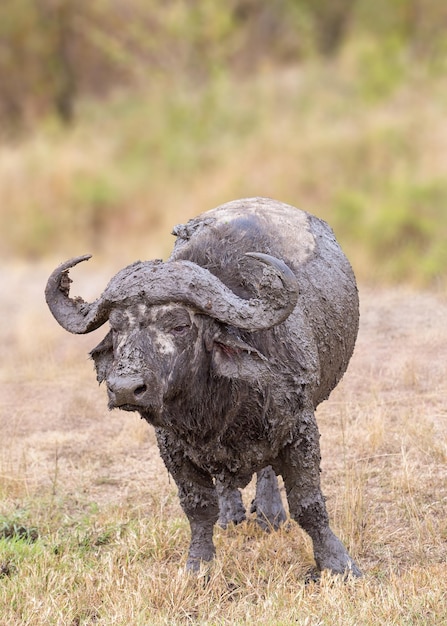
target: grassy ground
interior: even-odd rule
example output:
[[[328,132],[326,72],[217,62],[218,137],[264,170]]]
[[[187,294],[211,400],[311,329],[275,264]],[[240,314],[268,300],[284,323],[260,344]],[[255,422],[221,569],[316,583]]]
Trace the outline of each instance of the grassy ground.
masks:
[[[215,564],[198,579],[184,574],[189,532],[178,504],[175,487],[160,461],[151,428],[132,414],[106,411],[105,389],[98,389],[87,353],[104,331],[83,338],[67,334],[52,320],[41,295],[50,268],[46,263],[15,264],[1,266],[0,340],[2,345],[0,423],[0,626],[80,625],[239,624],[330,626],[447,624],[447,515],[447,416],[445,403],[447,372],[447,303],[444,297],[427,292],[361,288],[362,309],[360,335],[353,361],[341,385],[318,411],[323,450],[322,478],[334,529],[342,537],[366,574],[363,579],[346,583],[324,576],[320,585],[304,583],[313,559],[309,540],[294,523],[277,533],[266,535],[249,523],[216,533],[218,555]],[[99,294],[114,268],[93,266],[76,270],[77,286],[88,299]],[[248,488],[244,497],[249,504],[252,489]]]

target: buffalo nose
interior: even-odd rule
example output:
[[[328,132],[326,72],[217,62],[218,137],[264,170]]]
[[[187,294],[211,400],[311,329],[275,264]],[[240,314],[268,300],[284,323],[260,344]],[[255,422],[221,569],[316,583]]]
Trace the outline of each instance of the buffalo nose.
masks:
[[[110,403],[111,407],[118,407],[126,405],[138,406],[142,405],[147,391],[147,387],[143,379],[138,376],[123,376],[119,377],[115,377],[108,380],[107,385]]]

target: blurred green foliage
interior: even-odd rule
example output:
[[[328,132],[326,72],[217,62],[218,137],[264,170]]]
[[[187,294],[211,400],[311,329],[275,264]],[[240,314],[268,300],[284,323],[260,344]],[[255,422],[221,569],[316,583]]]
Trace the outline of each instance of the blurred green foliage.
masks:
[[[447,180],[441,180],[418,185],[410,181],[386,188],[375,201],[374,210],[371,210],[371,197],[357,190],[342,193],[334,207],[334,227],[343,234],[347,246],[364,246],[364,253],[375,269],[371,271],[376,280],[392,282],[410,282],[419,286],[445,283],[445,274],[447,267],[447,247],[445,243],[447,235],[446,209],[447,205]]]
[[[116,254],[123,233],[137,256],[167,255],[173,242],[167,236],[172,225],[231,198],[266,194],[317,213],[333,226],[361,279],[407,281],[420,285],[445,284],[447,265],[447,192],[445,152],[447,91],[443,78],[447,63],[447,5],[436,0],[281,0],[230,0],[224,4],[208,0],[128,0],[4,0],[0,5],[0,140],[0,249],[3,256],[41,257],[52,253],[66,257],[90,250]]]
[[[159,80],[196,82],[207,80],[222,69],[241,76],[267,65],[301,62],[313,55],[334,56],[352,37],[367,37],[370,43],[363,56],[366,86],[373,95],[388,90],[401,75],[401,57],[410,55],[417,60],[423,57],[434,66],[445,53],[447,41],[447,5],[439,0],[378,0],[372,3],[367,0],[230,0],[222,4],[209,0],[128,0],[124,3],[117,0],[3,0],[0,6],[0,118],[9,129],[28,126],[43,116],[54,113],[67,123],[74,118],[76,101],[85,96],[103,96],[119,86],[151,85],[155,89]]]

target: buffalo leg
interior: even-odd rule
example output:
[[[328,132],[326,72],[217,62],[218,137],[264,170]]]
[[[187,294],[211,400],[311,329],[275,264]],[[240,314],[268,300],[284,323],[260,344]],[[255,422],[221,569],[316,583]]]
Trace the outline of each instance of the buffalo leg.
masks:
[[[285,448],[281,456],[282,467],[281,472],[283,476],[287,494],[290,514],[310,536],[312,540],[315,560],[319,570],[327,569],[336,574],[344,574],[351,573],[355,576],[361,576],[361,572],[342,543],[330,529],[328,515],[323,494],[320,485],[320,456],[319,433],[313,412],[309,411],[300,423],[300,430],[295,440]]]
[[[187,562],[187,570],[198,571],[202,561],[206,562],[212,560],[215,554],[215,549],[213,541],[213,529],[219,515],[218,496],[211,476],[199,468],[188,459],[181,444],[165,430],[159,428],[155,430],[161,455],[166,466],[176,483],[181,505],[189,521],[191,532],[191,539]]]
[[[242,500],[241,492],[236,488],[229,488],[222,482],[217,479],[216,482],[216,488],[218,496],[219,506],[219,516],[218,523],[222,528],[226,529],[229,523],[239,524],[246,519],[246,512]]]
[[[271,466],[268,466],[257,473],[256,495],[251,505],[251,513],[256,513],[256,521],[264,530],[268,530],[272,529],[277,530],[282,523],[286,520],[286,513],[283,506],[279,490],[277,477]]]

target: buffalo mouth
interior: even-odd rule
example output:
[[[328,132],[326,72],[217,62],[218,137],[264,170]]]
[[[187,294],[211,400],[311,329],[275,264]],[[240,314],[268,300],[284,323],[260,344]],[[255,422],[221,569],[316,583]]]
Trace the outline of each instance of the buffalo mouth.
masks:
[[[117,405],[110,403],[109,404],[109,408],[112,409],[120,409],[120,410],[133,412],[142,410],[142,407],[140,406],[135,405],[131,404],[125,404]]]
[[[110,402],[109,403],[109,410],[117,409],[129,412],[138,412],[142,418],[151,424],[155,424],[159,422],[155,408],[147,407],[143,407],[140,405],[131,404],[127,403],[119,405],[116,405]]]

